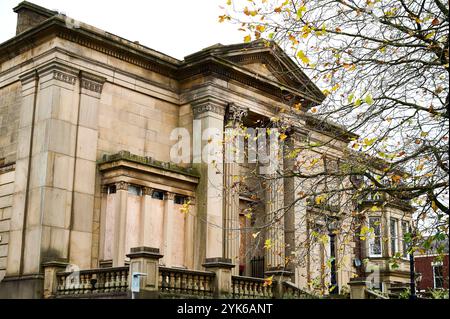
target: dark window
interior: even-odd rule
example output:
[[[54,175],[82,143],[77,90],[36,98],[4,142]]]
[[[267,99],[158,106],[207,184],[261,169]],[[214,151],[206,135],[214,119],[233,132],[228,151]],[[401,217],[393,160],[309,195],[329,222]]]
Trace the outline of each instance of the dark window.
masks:
[[[107,189],[107,193],[109,194],[113,194],[116,193],[116,186],[114,185],[109,185]]]
[[[174,198],[174,203],[177,204],[184,204],[188,201],[187,200],[185,196],[176,195]]]
[[[140,186],[130,185],[128,188],[128,192],[133,195],[141,196],[142,194],[142,188]]]
[[[434,265],[433,268],[434,286],[435,289],[442,288],[443,288],[443,266],[441,265]]]
[[[160,200],[163,200],[164,198],[164,193],[163,191],[155,190],[154,190],[152,194],[152,198]]]

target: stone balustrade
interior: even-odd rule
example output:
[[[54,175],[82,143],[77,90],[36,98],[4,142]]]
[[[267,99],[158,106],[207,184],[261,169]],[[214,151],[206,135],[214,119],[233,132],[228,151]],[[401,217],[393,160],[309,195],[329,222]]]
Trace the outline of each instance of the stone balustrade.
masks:
[[[274,282],[270,285],[265,285],[265,280],[260,278],[249,277],[241,276],[232,276],[232,297],[235,299],[254,299],[273,298],[273,286],[277,284]]]
[[[180,295],[203,298],[211,298],[213,295],[213,282],[215,275],[213,272],[201,271],[196,271],[181,269],[163,267],[159,267],[159,290],[161,294],[165,295],[182,296]]]
[[[126,294],[128,289],[128,279],[129,267],[117,267],[113,268],[106,268],[85,270],[70,272],[61,272],[57,273],[57,279],[56,296],[73,295],[100,294]]]
[[[229,259],[219,258],[212,258],[206,259],[204,265],[206,271],[192,270],[177,268],[170,268],[159,265],[159,260],[162,256],[157,248],[141,247],[135,247],[127,256],[131,259],[128,266],[84,270],[66,271],[70,264],[60,261],[54,261],[43,263],[44,273],[44,298],[164,298],[223,298],[246,299],[293,298],[307,299],[309,295],[291,283],[284,280],[282,275],[276,280],[269,284],[262,278],[239,276],[233,276],[230,269],[234,266]],[[140,280],[137,284],[135,280]]]
[[[296,286],[291,282],[282,282],[283,286],[283,298],[290,299],[312,299],[316,298],[316,297],[302,290]]]

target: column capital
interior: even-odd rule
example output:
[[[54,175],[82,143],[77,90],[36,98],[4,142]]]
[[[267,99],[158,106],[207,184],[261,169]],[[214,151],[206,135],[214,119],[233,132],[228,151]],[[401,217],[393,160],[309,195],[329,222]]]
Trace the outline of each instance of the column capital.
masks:
[[[225,117],[225,121],[231,121],[234,123],[238,123],[242,122],[242,119],[248,115],[248,108],[242,107],[233,102],[229,102],[226,108]]]
[[[167,200],[171,200],[173,201],[176,195],[175,193],[171,192],[165,192],[164,195],[164,199]]]
[[[143,195],[152,196],[155,189],[151,187],[143,187],[142,190],[143,191]]]
[[[81,93],[92,96],[98,98],[100,98],[102,92],[103,86],[106,81],[106,78],[90,73],[84,71],[80,71],[80,79],[81,83],[80,85]]]
[[[115,183],[116,189],[116,191],[123,190],[128,190],[129,183],[122,181]]]
[[[198,100],[194,102],[191,103],[192,107],[194,118],[198,118],[202,116],[201,115],[205,113],[210,112],[214,113],[222,117],[225,115],[225,111],[227,106],[227,103],[223,101],[214,98],[208,97],[200,100]]]

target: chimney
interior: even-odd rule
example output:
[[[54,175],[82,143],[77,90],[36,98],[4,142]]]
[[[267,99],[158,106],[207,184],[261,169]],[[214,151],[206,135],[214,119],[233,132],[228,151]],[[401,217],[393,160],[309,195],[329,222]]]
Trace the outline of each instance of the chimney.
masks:
[[[17,35],[32,28],[51,17],[58,14],[58,12],[50,10],[26,1],[22,1],[12,10],[18,14],[16,30],[16,35]]]

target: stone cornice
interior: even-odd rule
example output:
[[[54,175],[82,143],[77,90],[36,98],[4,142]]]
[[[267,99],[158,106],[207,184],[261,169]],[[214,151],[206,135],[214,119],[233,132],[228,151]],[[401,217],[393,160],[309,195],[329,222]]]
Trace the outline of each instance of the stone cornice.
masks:
[[[127,151],[122,151],[118,153],[111,155],[104,155],[102,159],[97,162],[101,167],[103,164],[116,162],[121,161],[127,161],[139,164],[146,166],[157,168],[166,171],[168,171],[192,177],[199,178],[199,175],[195,169],[182,167],[171,163],[158,161],[150,157],[147,157],[135,155]]]
[[[175,59],[90,26],[82,24],[76,28],[67,26],[63,15],[55,15],[33,28],[24,32],[0,45],[0,62],[16,56],[51,37],[59,37],[116,58],[175,79],[182,81],[198,74],[206,75],[213,74],[219,78],[238,81],[289,103],[301,102],[306,107],[320,103],[322,99],[299,91],[289,85],[270,80],[254,73],[228,60],[214,56],[210,56],[187,63]]]

